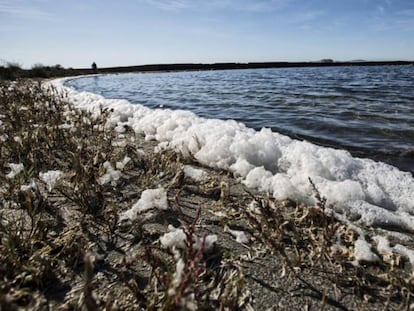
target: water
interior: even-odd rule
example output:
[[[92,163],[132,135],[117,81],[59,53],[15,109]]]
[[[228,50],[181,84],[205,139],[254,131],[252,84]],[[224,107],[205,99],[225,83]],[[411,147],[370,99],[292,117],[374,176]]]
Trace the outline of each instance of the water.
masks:
[[[266,69],[133,74],[107,75],[70,80],[66,84],[78,90],[92,92],[108,98],[121,98],[153,108],[188,109],[206,118],[234,119],[256,129],[266,127],[294,138],[304,139],[321,145],[350,150],[356,156],[367,157],[386,162],[398,167],[402,170],[414,172],[414,66],[380,66],[376,67],[343,67]]]

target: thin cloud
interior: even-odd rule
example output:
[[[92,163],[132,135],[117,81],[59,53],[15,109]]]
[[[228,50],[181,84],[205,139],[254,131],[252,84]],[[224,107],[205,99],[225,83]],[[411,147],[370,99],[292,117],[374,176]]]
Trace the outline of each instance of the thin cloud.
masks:
[[[292,2],[294,1],[290,0],[268,0],[256,1],[249,0],[245,1],[233,1],[233,4],[240,10],[254,12],[263,12],[274,11],[279,10],[287,6]]]
[[[378,32],[390,31],[393,32],[410,32],[414,31],[414,9],[405,9],[407,10],[402,10],[391,13],[387,16],[376,16],[372,21],[371,28]]]
[[[146,0],[147,3],[154,6],[164,10],[179,10],[186,9],[191,7],[191,1],[185,0]]]
[[[160,9],[174,11],[191,9],[198,10],[219,10],[242,11],[257,13],[277,10],[286,6],[294,0],[220,0],[212,0],[208,1],[202,0],[143,0],[147,3]]]
[[[414,12],[410,15],[409,11],[405,13],[409,14],[405,16],[396,20],[394,24],[394,26],[396,29],[396,30],[409,32],[413,32],[414,30]]]
[[[380,14],[384,14],[385,12],[385,8],[383,6],[379,5],[378,7],[377,5],[377,10]]]
[[[7,1],[4,1],[0,2],[0,15],[7,15],[20,17],[24,18],[43,19],[48,19],[53,16],[49,13],[32,7],[25,6],[22,2],[18,1],[17,2],[21,4],[19,5],[16,4],[16,1],[12,3]]]
[[[401,10],[396,13],[397,15],[405,17],[414,18],[414,9],[407,9],[405,10]]]
[[[324,15],[326,13],[322,10],[313,10],[315,11],[311,11],[299,12],[295,14],[291,17],[291,22],[294,23],[306,23],[314,21],[318,19]]]

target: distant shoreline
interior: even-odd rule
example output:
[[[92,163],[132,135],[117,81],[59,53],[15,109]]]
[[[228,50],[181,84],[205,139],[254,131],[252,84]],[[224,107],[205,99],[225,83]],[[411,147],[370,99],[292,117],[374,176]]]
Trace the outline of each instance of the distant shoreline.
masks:
[[[60,65],[50,66],[36,66],[31,69],[23,69],[17,64],[10,64],[6,66],[0,66],[0,80],[11,80],[29,78],[54,78],[85,75],[98,73],[103,74],[159,72],[197,71],[224,70],[262,69],[277,68],[295,68],[318,67],[371,66],[393,66],[414,65],[414,61],[359,61],[337,62],[330,59],[327,59],[315,62],[255,62],[239,63],[235,62],[221,63],[212,63],[208,64],[198,63],[157,64],[140,65],[132,66],[103,67],[92,68],[65,68]]]
[[[252,69],[284,68],[313,67],[364,66],[379,66],[402,65],[414,65],[414,61],[366,61],[344,62],[326,62],[320,61],[318,62],[259,62],[237,63],[233,62],[227,63],[213,63],[209,64],[195,63],[167,64],[157,64],[133,66],[105,67],[99,69],[99,73],[120,73],[143,72],[152,72],[156,71],[160,72],[181,71],[197,71],[220,70]],[[91,73],[91,69],[77,69],[83,72]]]

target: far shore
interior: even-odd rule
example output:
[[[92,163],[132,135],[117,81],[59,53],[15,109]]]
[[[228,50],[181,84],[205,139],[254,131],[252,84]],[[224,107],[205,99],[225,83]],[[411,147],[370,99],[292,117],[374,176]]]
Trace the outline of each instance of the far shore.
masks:
[[[22,69],[18,64],[10,64],[6,67],[0,65],[0,80],[14,80],[18,78],[53,78],[93,74],[99,73],[104,74],[152,72],[198,71],[221,70],[261,69],[280,68],[295,68],[318,67],[327,67],[366,66],[414,66],[414,61],[367,61],[363,60],[359,61],[335,61],[331,59],[325,59],[320,61],[304,62],[250,62],[242,63],[238,62],[216,63],[205,64],[203,63],[187,63],[165,64],[155,64],[128,66],[104,67],[100,68],[98,63],[97,69],[89,68],[65,68],[60,65],[48,66],[37,65],[31,69]]]
[[[114,67],[101,68],[98,72],[105,73],[117,73],[163,71],[192,71],[215,70],[226,70],[249,69],[259,69],[282,68],[314,67],[324,67],[347,66],[380,66],[403,65],[414,65],[414,61],[372,61],[338,62],[330,60],[322,60],[324,61],[312,62],[256,62],[238,63],[234,62],[224,63],[214,63],[210,64],[194,63],[170,64],[157,64],[136,66]],[[90,72],[90,69],[78,69],[80,70]]]

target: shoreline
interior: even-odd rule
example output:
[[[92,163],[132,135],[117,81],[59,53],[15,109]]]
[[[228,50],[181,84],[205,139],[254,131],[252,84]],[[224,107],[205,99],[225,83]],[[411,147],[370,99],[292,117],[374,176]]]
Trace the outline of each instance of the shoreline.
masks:
[[[333,148],[339,150],[345,150],[351,153],[352,157],[372,159],[377,162],[382,162],[394,166],[403,172],[407,172],[414,176],[414,161],[411,156],[412,150],[395,149],[387,150],[383,149],[379,150],[371,148],[368,148],[364,145],[360,144],[357,146],[354,145],[355,140],[348,143],[339,142],[334,139],[325,138],[321,138],[317,136],[311,136],[303,134],[298,134],[279,126],[280,127],[265,127],[271,129],[272,131],[289,137],[296,140],[307,141],[322,147]],[[72,87],[65,82],[81,78],[78,76],[66,78],[64,83],[68,87],[74,88],[76,84],[75,81]],[[263,126],[252,127],[248,124],[246,124],[256,131],[260,131]],[[111,73],[101,73],[104,80],[106,75],[111,75]],[[86,75],[81,77],[93,77],[97,75]],[[163,71],[166,72],[177,72],[175,71]],[[147,73],[152,72],[156,72],[154,71],[147,71]],[[178,110],[187,108],[183,107]],[[162,71],[158,71],[157,72],[162,73]],[[126,78],[120,78],[121,80]]]
[[[334,61],[330,62],[325,62],[322,61],[318,62],[265,62],[231,63],[212,63],[208,64],[196,63],[168,64],[157,64],[133,66],[104,67],[99,69],[100,72],[105,73],[120,73],[143,72],[160,72],[183,71],[198,71],[221,70],[259,69],[284,68],[295,68],[318,67],[337,67],[360,66],[401,66],[414,65],[414,61],[372,61],[350,62],[339,62]],[[79,69],[82,70],[90,70],[88,69]]]
[[[153,64],[141,65],[123,66],[103,67],[96,70],[91,68],[64,68],[59,65],[54,66],[41,66],[31,69],[22,69],[18,67],[11,68],[0,66],[0,79],[9,80],[13,80],[21,78],[54,78],[95,74],[117,74],[128,73],[169,72],[192,71],[229,70],[263,69],[280,68],[298,68],[321,67],[335,67],[364,66],[414,66],[414,61],[367,61],[343,62],[339,61],[325,60],[326,61],[306,62],[256,62],[238,63],[234,62],[220,63],[187,63],[165,64]]]
[[[323,195],[327,196],[330,204],[347,205],[353,211],[341,210],[342,214],[350,212],[359,218],[366,219],[368,223],[385,224],[383,220],[368,211],[373,208],[383,215],[382,210],[410,210],[414,207],[408,198],[414,194],[412,183],[412,173],[401,171],[388,164],[365,158],[353,157],[349,151],[318,146],[305,141],[296,140],[264,128],[258,131],[248,127],[242,123],[226,120],[202,118],[189,111],[162,109],[151,109],[142,105],[132,104],[124,100],[110,99],[88,92],[79,93],[70,87],[63,87],[67,95],[78,104],[80,108],[95,112],[101,105],[112,110],[111,124],[120,129],[126,126],[134,129],[136,133],[144,134],[146,138],[159,140],[160,146],[171,148],[184,154],[195,156],[199,162],[211,167],[228,170],[243,180],[250,186],[271,194],[278,199],[292,198],[301,201],[308,198],[311,191],[307,177],[313,178]],[[398,227],[398,217],[403,227],[409,227],[406,217],[401,217],[398,213],[388,220]],[[402,187],[395,187],[386,181],[393,180]],[[312,205],[314,201],[304,201]],[[363,210],[368,210],[366,215]],[[61,87],[59,83],[55,87]]]

